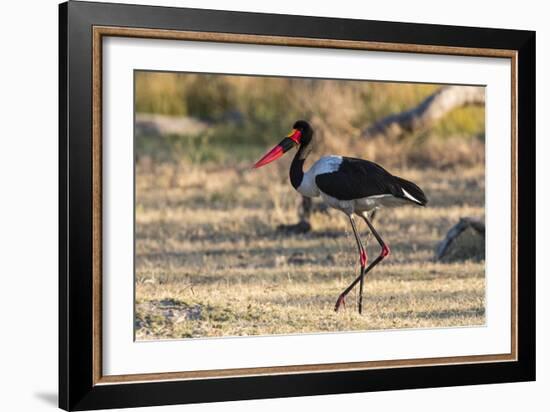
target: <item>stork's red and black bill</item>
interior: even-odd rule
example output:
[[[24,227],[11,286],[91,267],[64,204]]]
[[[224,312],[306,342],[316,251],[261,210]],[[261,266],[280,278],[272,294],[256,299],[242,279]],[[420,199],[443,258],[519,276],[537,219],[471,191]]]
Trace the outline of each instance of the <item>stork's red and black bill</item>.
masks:
[[[280,157],[289,150],[299,144],[300,144],[301,134],[300,130],[293,129],[282,141],[267,153],[258,161],[255,163],[254,168],[258,168],[272,162]]]

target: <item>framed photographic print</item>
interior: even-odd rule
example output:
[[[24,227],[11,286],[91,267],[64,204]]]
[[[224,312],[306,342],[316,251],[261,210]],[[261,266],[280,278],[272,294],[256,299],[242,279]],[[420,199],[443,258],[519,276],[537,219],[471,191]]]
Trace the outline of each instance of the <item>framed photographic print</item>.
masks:
[[[60,5],[60,408],[80,410],[535,380],[534,152],[535,148],[535,32],[523,31],[70,1]]]

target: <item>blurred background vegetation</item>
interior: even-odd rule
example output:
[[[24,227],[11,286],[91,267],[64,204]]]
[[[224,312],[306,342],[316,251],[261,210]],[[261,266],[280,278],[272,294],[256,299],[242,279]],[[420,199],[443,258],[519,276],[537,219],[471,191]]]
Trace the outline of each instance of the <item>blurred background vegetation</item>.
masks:
[[[332,153],[364,157],[381,163],[387,167],[430,167],[445,168],[478,164],[484,161],[485,110],[483,106],[468,106],[454,109],[432,127],[398,139],[364,139],[360,133],[374,122],[390,114],[403,111],[415,106],[442,86],[429,84],[399,83],[199,74],[152,72],[140,72],[135,74],[135,105],[137,125],[136,141],[138,160],[144,156],[151,160],[199,163],[218,163],[251,162],[265,149],[287,134],[296,119],[306,119],[314,125],[317,155]]]

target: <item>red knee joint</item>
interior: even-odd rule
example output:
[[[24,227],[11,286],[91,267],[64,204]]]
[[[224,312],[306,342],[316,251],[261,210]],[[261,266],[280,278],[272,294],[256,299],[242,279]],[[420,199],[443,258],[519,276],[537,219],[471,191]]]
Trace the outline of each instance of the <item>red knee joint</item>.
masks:
[[[368,256],[366,252],[367,251],[361,250],[360,253],[360,259],[361,265],[362,267],[366,266],[366,264],[368,260]]]
[[[381,254],[382,257],[386,257],[390,255],[391,252],[389,247],[386,245],[384,245],[382,249]]]

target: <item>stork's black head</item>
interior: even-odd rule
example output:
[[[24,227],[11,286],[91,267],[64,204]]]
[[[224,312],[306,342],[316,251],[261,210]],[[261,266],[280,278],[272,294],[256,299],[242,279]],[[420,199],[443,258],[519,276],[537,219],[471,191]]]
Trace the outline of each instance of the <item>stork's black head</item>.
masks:
[[[309,123],[307,121],[303,120],[297,120],[293,126],[293,130],[297,130],[301,132],[301,136],[299,144],[306,145],[304,144],[309,144],[313,136],[313,130]]]
[[[300,145],[306,145],[311,142],[313,134],[313,130],[308,122],[304,120],[299,120],[294,123],[292,131],[277,145],[261,158],[253,167],[256,168],[263,166],[277,159],[293,147]]]

